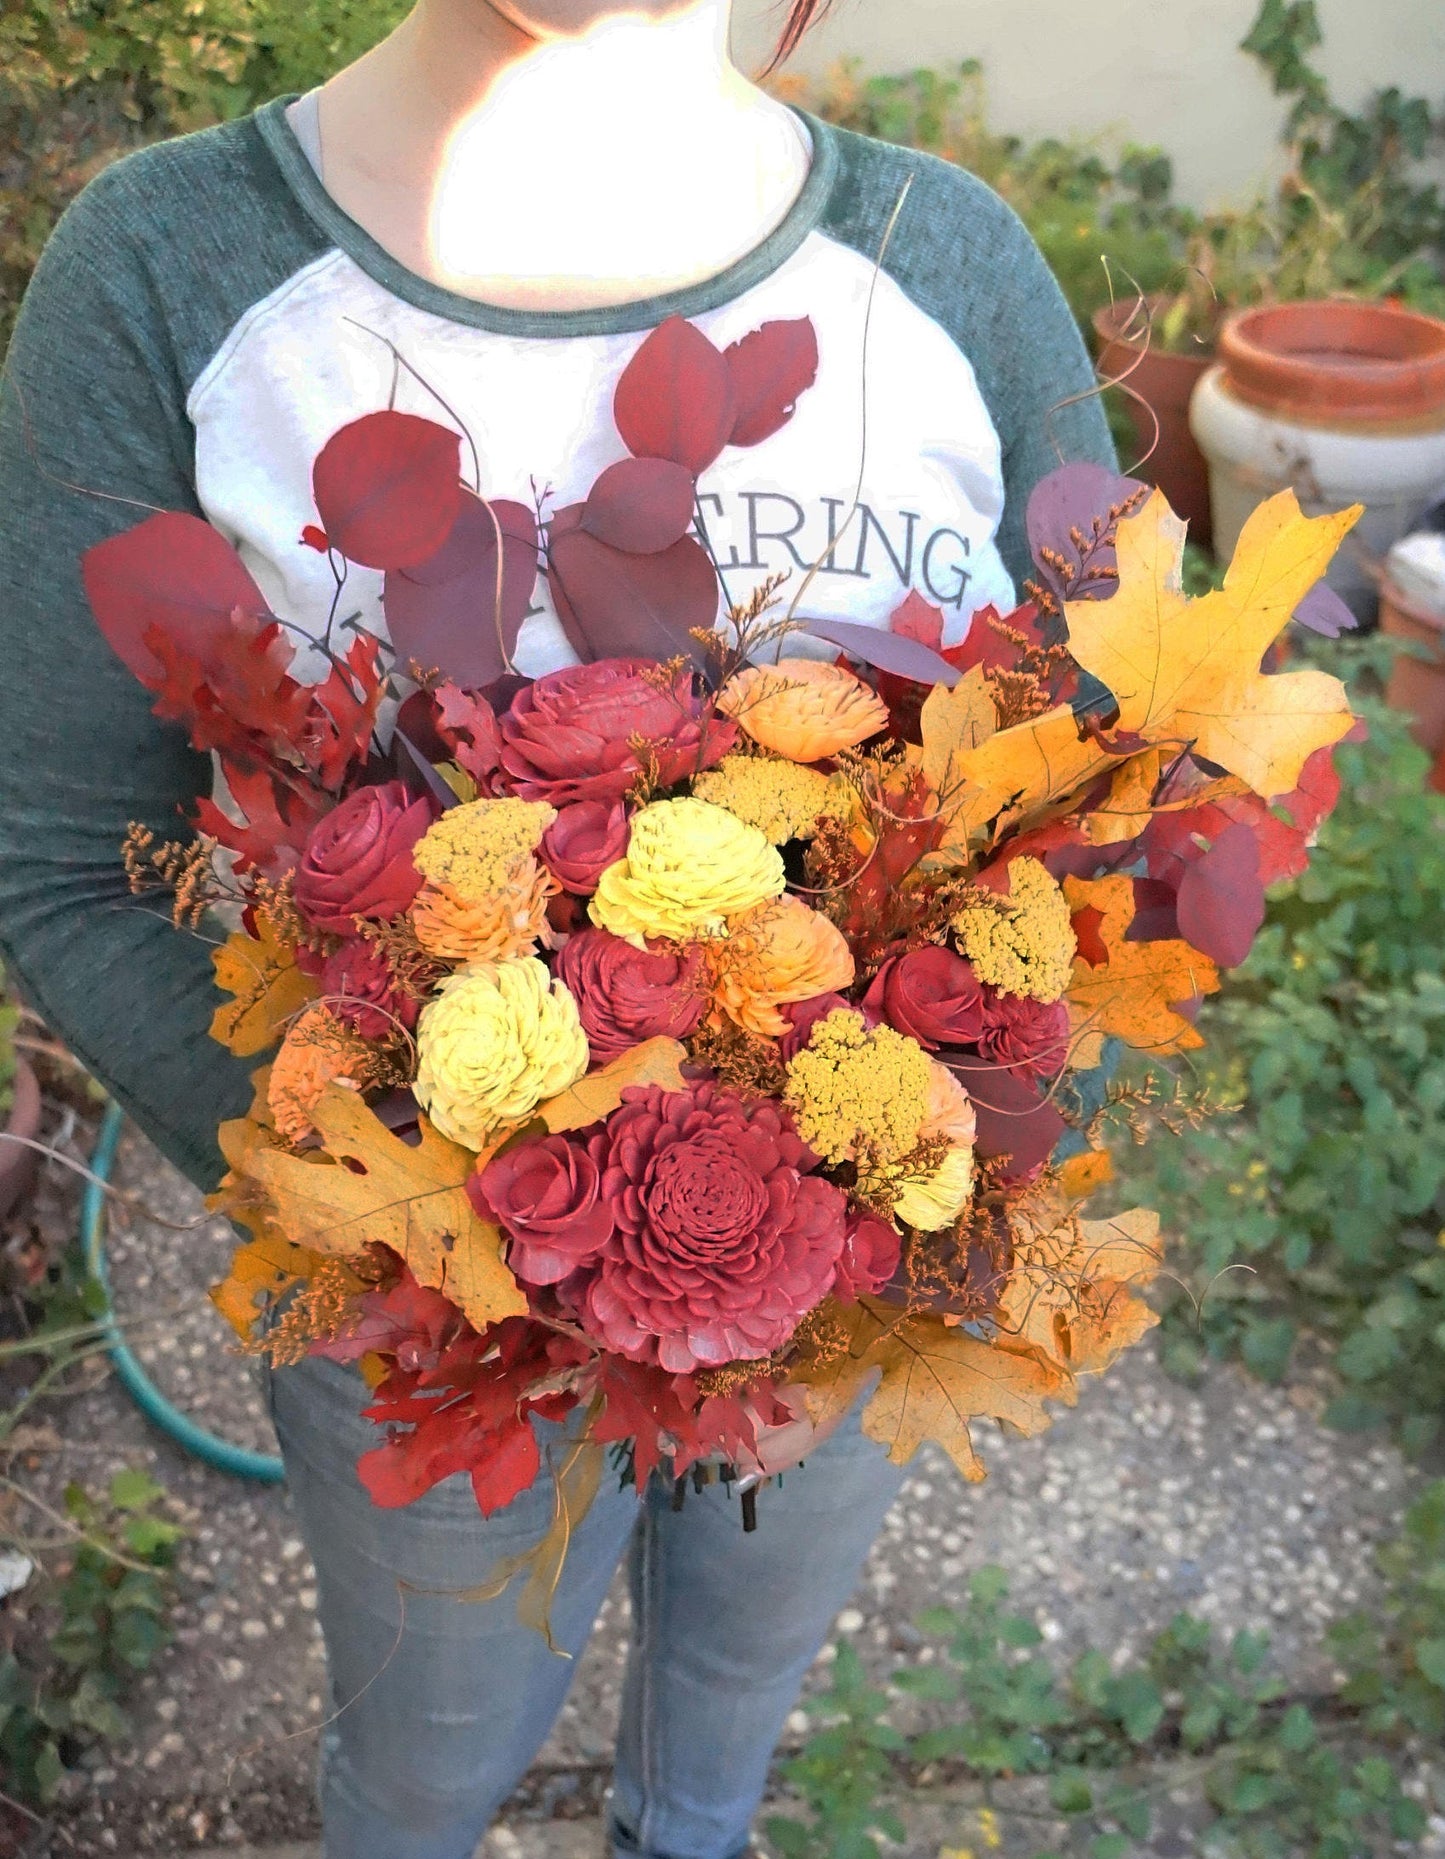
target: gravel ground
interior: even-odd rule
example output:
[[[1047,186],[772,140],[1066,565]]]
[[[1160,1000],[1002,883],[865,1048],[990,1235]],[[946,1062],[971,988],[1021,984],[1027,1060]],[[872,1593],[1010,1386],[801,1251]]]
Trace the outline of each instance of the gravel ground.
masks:
[[[1290,1683],[1308,1689],[1326,1675],[1317,1646],[1322,1625],[1373,1592],[1372,1545],[1392,1532],[1411,1488],[1408,1470],[1386,1444],[1349,1442],[1320,1428],[1313,1389],[1272,1390],[1223,1368],[1196,1391],[1165,1379],[1147,1346],[1093,1385],[1050,1433],[1029,1442],[980,1428],[989,1481],[968,1488],[940,1455],[926,1450],[885,1527],[857,1596],[837,1626],[879,1674],[919,1644],[912,1621],[926,1604],[962,1601],[971,1570],[995,1562],[1011,1571],[1014,1598],[1062,1653],[1091,1642],[1123,1653],[1185,1608],[1225,1628],[1267,1628]],[[61,1409],[59,1449],[33,1457],[26,1481],[51,1498],[73,1477],[98,1484],[123,1465],[143,1464],[170,1489],[192,1533],[182,1558],[175,1644],[141,1684],[133,1705],[134,1739],[81,1777],[65,1809],[58,1851],[131,1853],[304,1839],[315,1831],[309,1788],[323,1677],[312,1574],[281,1489],[241,1483],[207,1469],[151,1430],[110,1378]],[[274,1446],[250,1373],[203,1292],[222,1270],[233,1238],[217,1221],[184,1231],[135,1217],[109,1244],[116,1305],[141,1358],[169,1397],[203,1424],[255,1449]],[[507,1825],[490,1836],[486,1859],[567,1859],[596,1847],[595,1814],[614,1730],[628,1603],[615,1586],[563,1712]],[[116,1177],[165,1222],[196,1219],[196,1196],[137,1135],[126,1137]],[[827,1648],[812,1682],[826,1678]]]

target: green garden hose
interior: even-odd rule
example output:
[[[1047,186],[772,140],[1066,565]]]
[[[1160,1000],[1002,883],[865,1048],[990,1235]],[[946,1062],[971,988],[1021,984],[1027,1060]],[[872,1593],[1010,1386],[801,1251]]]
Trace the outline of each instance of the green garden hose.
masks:
[[[282,1482],[285,1472],[281,1458],[244,1449],[203,1429],[168,1401],[152,1382],[122,1336],[114,1314],[104,1249],[105,1195],[124,1122],[120,1108],[113,1103],[106,1109],[90,1166],[95,1179],[86,1183],[81,1214],[81,1243],[87,1268],[105,1292],[106,1312],[102,1325],[108,1352],[118,1378],[146,1418],[193,1456],[227,1474],[270,1484]]]

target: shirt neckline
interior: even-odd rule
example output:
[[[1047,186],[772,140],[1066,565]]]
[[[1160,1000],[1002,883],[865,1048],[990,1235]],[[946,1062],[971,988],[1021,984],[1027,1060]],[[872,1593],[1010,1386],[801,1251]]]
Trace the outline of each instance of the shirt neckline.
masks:
[[[762,242],[721,271],[697,283],[621,304],[574,310],[531,310],[491,304],[435,284],[406,268],[346,213],[326,190],[285,112],[301,93],[293,92],[275,98],[256,111],[252,120],[295,198],[332,244],[393,296],[447,321],[500,334],[534,338],[573,338],[645,331],[674,315],[690,318],[732,301],[780,268],[818,225],[831,198],[840,165],[836,140],[823,120],[791,103],[786,105],[807,129],[814,154],[804,185],[786,216]]]

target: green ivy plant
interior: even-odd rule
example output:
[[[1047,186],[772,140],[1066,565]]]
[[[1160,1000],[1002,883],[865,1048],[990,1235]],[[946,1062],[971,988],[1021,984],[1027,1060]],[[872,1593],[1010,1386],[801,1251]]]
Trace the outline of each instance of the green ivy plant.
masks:
[[[128,1728],[121,1701],[135,1675],[147,1669],[171,1637],[166,1619],[169,1596],[168,1574],[183,1530],[162,1513],[166,1493],[143,1472],[128,1469],[117,1474],[101,1499],[72,1484],[64,1495],[64,1519],[74,1540],[65,1571],[54,1580],[35,1581],[21,1593],[26,1615],[12,1644],[0,1642],[0,1767],[8,1789],[37,1806],[53,1801],[67,1771],[87,1748],[123,1736]]]
[[[963,1610],[932,1609],[918,1623],[939,1656],[895,1671],[887,1690],[870,1684],[853,1649],[840,1645],[829,1689],[807,1707],[818,1728],[783,1771],[799,1811],[770,1819],[766,1834],[785,1859],[877,1859],[880,1837],[905,1838],[895,1804],[910,1784],[947,1770],[981,1780],[992,1826],[997,1781],[1024,1776],[1046,1777],[1051,1815],[1093,1859],[1116,1859],[1147,1850],[1162,1795],[1187,1795],[1203,1823],[1202,1849],[1257,1859],[1362,1859],[1421,1839],[1427,1816],[1406,1788],[1414,1737],[1436,1744],[1445,1733],[1445,1480],[1429,1485],[1407,1512],[1401,1537],[1379,1554],[1389,1593],[1381,1614],[1352,1616],[1330,1630],[1327,1645],[1343,1676],[1326,1695],[1291,1697],[1272,1666],[1267,1637],[1242,1631],[1221,1645],[1207,1623],[1182,1613],[1137,1656],[1120,1664],[1101,1648],[1088,1648],[1062,1672],[1040,1650],[1042,1635],[1033,1620],[1008,1610],[1008,1577],[993,1566],[976,1572]],[[890,1698],[900,1692],[928,1706],[933,1726],[909,1738],[889,1726]]]

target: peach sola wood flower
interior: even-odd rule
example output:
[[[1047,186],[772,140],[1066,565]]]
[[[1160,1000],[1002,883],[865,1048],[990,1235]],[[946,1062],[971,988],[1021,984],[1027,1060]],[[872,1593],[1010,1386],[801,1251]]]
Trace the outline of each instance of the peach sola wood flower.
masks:
[[[773,666],[751,666],[733,677],[720,694],[719,709],[735,721],[754,742],[794,762],[813,763],[860,744],[888,727],[888,712],[883,700],[852,672],[842,667],[809,659],[785,658]]]

